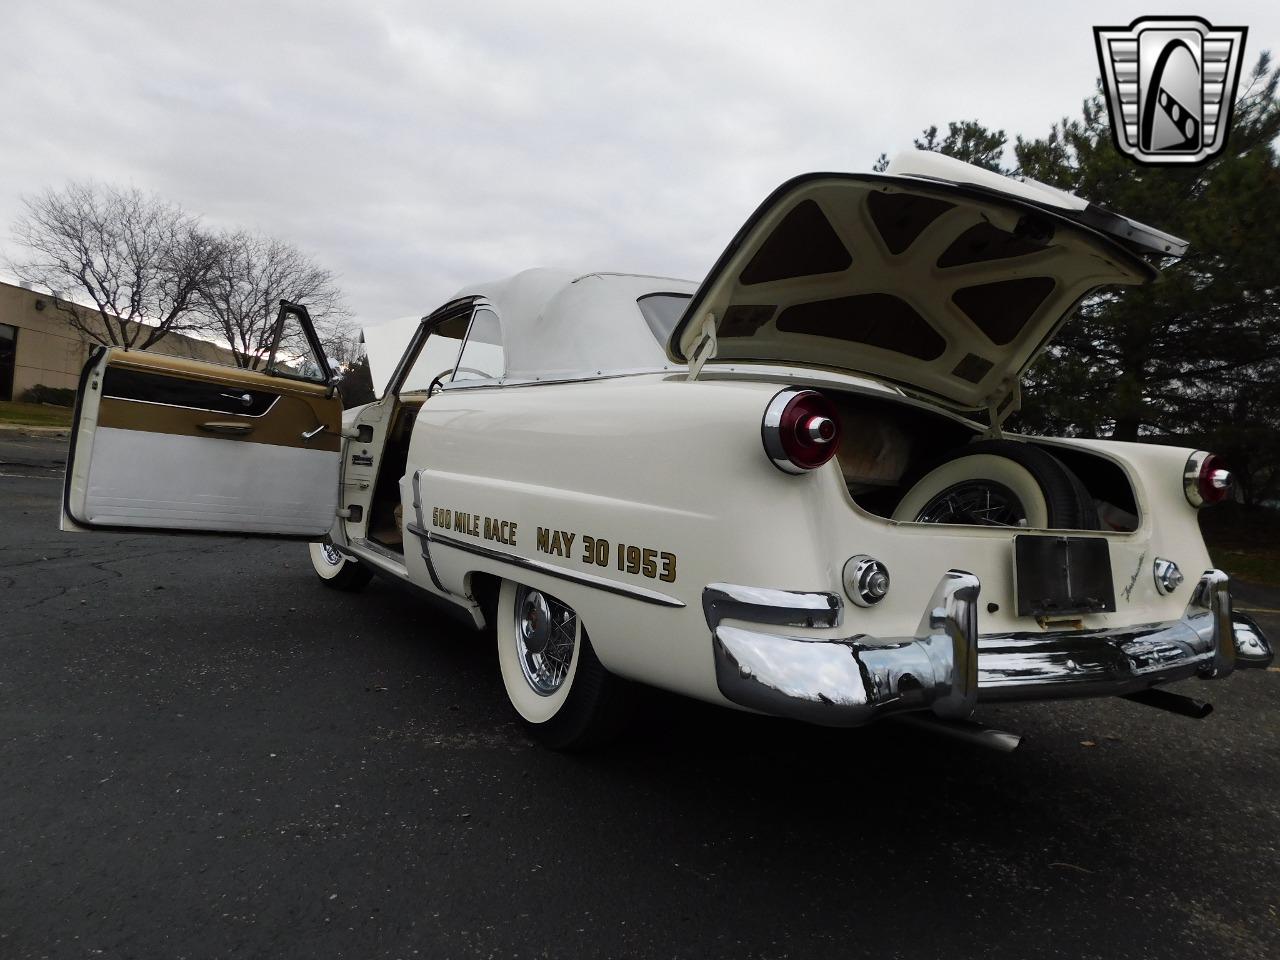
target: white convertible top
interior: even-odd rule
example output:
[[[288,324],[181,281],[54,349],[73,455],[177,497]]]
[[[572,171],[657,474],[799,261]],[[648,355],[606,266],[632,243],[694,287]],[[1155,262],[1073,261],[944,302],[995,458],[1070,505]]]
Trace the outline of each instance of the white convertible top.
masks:
[[[616,273],[585,273],[536,267],[507,278],[466,286],[451,299],[479,298],[492,306],[499,315],[506,362],[505,381],[571,378],[615,372],[662,369],[677,366],[666,356],[665,343],[648,326],[637,302],[643,296],[667,293],[689,298],[698,285],[688,280]],[[363,332],[376,394],[380,394],[420,322],[417,318],[404,318],[365,328]],[[673,310],[672,319],[680,314],[681,308]]]
[[[463,288],[454,298],[479,297],[494,305],[501,322],[508,380],[533,380],[672,367],[666,354],[664,341],[659,340],[646,322],[637,302],[644,296],[665,293],[692,296],[697,283],[669,278],[615,273],[578,273],[537,267],[504,279]]]

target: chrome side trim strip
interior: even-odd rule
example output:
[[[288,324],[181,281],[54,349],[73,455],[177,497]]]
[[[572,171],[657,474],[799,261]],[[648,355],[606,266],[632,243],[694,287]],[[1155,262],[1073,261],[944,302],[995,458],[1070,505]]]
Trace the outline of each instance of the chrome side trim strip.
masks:
[[[448,596],[452,596],[452,592],[445,587],[439,577],[430,555],[429,546],[429,539],[426,535],[420,490],[421,470],[414,472],[412,480],[413,504],[416,520],[416,524],[412,522],[406,524],[406,530],[419,538],[423,558],[429,575],[435,587]]]
[[[441,393],[447,393],[457,391],[546,386],[591,382],[601,380],[644,375],[684,373],[686,368],[682,365],[568,372],[547,377],[517,378],[502,377],[494,380],[452,382],[441,385]]]
[[[680,608],[687,606],[684,602],[674,597],[642,587],[633,586],[585,573],[570,571],[546,562],[534,560],[418,528],[414,525],[413,533],[434,543],[468,552],[479,556],[520,567],[644,602],[667,607]]]
[[[226,416],[233,416],[251,419],[259,419],[268,415],[280,399],[279,395],[274,396],[268,407],[259,414],[250,414],[237,411],[218,410],[213,408],[179,404],[174,404],[151,401],[111,394],[104,394],[104,398],[130,403],[174,409],[189,410]],[[237,368],[227,368],[232,371]]]

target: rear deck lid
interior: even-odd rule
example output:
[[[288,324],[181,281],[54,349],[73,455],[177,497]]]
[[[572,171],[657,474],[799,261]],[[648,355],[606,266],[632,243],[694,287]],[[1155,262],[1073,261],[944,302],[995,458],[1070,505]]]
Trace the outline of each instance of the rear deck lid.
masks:
[[[1034,181],[1017,181],[937,154],[914,152],[896,158],[885,174],[810,174],[793,179],[776,190],[746,223],[698,289],[670,336],[667,353],[678,362],[740,365],[754,362],[805,366],[871,376],[962,410],[996,408],[1013,392],[1019,378],[1083,297],[1105,285],[1146,283],[1158,274],[1143,256],[1184,254],[1185,242]]]

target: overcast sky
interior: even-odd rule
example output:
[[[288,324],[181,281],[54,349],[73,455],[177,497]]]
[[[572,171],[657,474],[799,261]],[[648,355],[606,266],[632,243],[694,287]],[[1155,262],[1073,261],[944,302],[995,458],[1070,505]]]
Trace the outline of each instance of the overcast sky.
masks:
[[[1280,49],[1280,3],[1222,3],[1167,7],[1117,2],[1044,4],[727,2],[453,3],[306,0],[268,3],[5,0],[0,30],[0,248],[14,253],[8,230],[24,193],[89,176],[150,189],[219,225],[254,227],[290,240],[337,273],[352,310],[364,323],[428,311],[466,284],[542,265],[700,277],[756,204],[777,184],[801,171],[868,169],[880,152],[907,148],[923,126],[968,117],[1024,135],[1042,135],[1056,118],[1077,114],[1098,73],[1091,28],[1153,14],[1198,13],[1216,24],[1249,26],[1246,66],[1264,49]]]

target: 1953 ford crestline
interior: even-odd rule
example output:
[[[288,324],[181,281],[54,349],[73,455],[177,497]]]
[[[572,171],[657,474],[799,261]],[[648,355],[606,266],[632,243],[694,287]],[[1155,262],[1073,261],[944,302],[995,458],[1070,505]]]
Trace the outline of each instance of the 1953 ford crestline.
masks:
[[[883,174],[810,174],[785,183],[753,214],[701,284],[647,276],[533,270],[466,289],[418,323],[378,402],[342,413],[326,363],[303,308],[284,303],[271,360],[258,372],[116,349],[97,353],[83,375],[64,492],[64,530],[210,531],[308,539],[315,570],[326,585],[357,590],[375,573],[415,585],[497,641],[506,693],[533,732],[552,746],[580,746],[607,729],[622,681],[636,681],[713,702],[830,725],[856,725],[900,713],[985,737],[968,718],[982,702],[1121,695],[1194,715],[1204,706],[1157,686],[1271,663],[1268,639],[1231,605],[1228,578],[1210,565],[1196,510],[1227,495],[1231,478],[1210,453],[1168,446],[1016,436],[1001,427],[1019,401],[1019,378],[1080,301],[1109,286],[1152,283],[1159,260],[1186,252],[1183,241],[1038,183],[1012,180],[933,154],[905,154]]]

